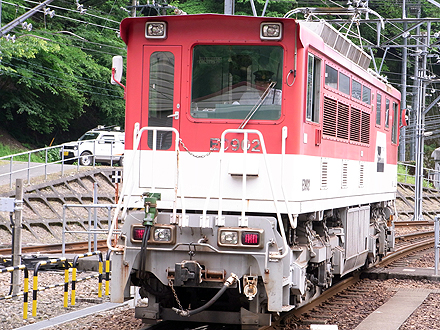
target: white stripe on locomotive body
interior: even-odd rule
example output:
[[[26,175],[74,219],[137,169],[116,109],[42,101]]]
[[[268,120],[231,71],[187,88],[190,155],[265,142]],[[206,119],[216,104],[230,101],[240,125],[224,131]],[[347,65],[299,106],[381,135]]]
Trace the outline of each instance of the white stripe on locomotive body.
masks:
[[[247,202],[245,212],[276,213],[272,196],[271,181],[278,210],[282,213],[298,214],[367,203],[391,200],[395,198],[397,181],[397,165],[383,163],[383,172],[378,172],[378,163],[383,161],[377,157],[373,163],[360,160],[348,160],[337,158],[296,155],[267,155],[267,170],[262,154],[247,154],[248,173],[255,174],[247,177],[245,198]],[[220,179],[222,180],[221,189],[222,207],[224,211],[242,212],[243,189],[242,176],[237,173],[237,164],[242,164],[243,154],[224,153],[223,158],[222,174],[220,171],[220,153],[213,153],[203,158],[196,158],[181,150],[179,156],[179,169],[178,198],[177,208],[202,211],[206,206],[206,198],[209,198],[207,211],[216,211],[219,207]],[[158,209],[172,209],[174,204],[177,158],[175,152],[163,151],[158,152],[148,151],[140,151],[139,168],[133,172],[140,175],[133,180],[140,183],[132,193],[139,196],[146,192],[160,192],[162,197],[158,204]],[[287,211],[285,200],[289,202]],[[132,151],[127,151],[128,157]]]

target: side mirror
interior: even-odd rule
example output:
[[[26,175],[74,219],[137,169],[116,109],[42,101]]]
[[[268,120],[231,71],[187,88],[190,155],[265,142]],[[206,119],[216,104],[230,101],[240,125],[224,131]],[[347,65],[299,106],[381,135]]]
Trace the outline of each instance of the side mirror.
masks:
[[[402,109],[401,114],[401,124],[400,128],[404,127],[408,125],[407,122],[408,117],[406,113],[407,109]]]
[[[112,71],[111,84],[115,84],[113,85],[119,84],[122,78],[123,66],[123,60],[122,56],[114,56],[112,60]]]

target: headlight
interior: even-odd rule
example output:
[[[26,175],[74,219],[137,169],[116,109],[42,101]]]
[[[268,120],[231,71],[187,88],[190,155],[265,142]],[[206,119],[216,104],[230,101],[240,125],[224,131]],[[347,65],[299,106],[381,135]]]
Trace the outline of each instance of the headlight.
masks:
[[[171,229],[169,228],[155,228],[153,238],[154,236],[154,241],[167,242],[171,241]]]
[[[218,233],[218,246],[232,247],[253,248],[263,248],[263,235],[264,231],[263,229],[241,228],[219,228]]]
[[[282,36],[282,24],[280,23],[262,23],[260,27],[260,39],[265,40],[280,40]]]
[[[146,38],[154,38],[158,39],[159,38],[163,39],[166,38],[166,23],[164,22],[147,22],[146,25],[146,29],[145,34]]]
[[[238,232],[234,231],[222,231],[220,237],[220,243],[223,244],[234,244],[234,245],[238,244]]]
[[[150,234],[148,238],[147,244],[175,244],[176,238],[175,227],[170,225],[165,225],[157,224],[152,226],[150,230]],[[130,239],[132,243],[142,243],[143,237],[146,227],[140,224],[136,225],[132,225],[131,230],[131,235]]]

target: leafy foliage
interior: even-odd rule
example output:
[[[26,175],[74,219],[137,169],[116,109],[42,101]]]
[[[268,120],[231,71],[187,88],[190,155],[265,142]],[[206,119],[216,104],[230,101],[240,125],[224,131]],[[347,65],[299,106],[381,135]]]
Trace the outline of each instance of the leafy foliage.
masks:
[[[0,39],[1,58],[0,65],[0,124],[22,141],[37,145],[50,144],[53,133],[70,130],[77,131],[70,139],[75,138],[87,130],[99,124],[111,124],[124,125],[124,109],[123,90],[118,86],[110,85],[112,55],[125,55],[125,46],[116,33],[119,22],[127,13],[119,11],[119,17],[112,17],[111,21],[104,20],[97,15],[88,15],[88,24],[77,12],[71,13],[56,9],[57,13],[52,19],[39,12],[26,22],[32,22],[33,28],[31,33],[20,31],[18,27],[14,29],[16,42],[8,41],[4,38]],[[13,8],[3,5],[4,16],[12,20],[27,11],[20,7]],[[102,4],[102,10],[114,8],[113,3],[125,6],[125,2],[111,1]],[[63,6],[72,7],[71,3],[67,4],[62,1],[53,1],[54,8]],[[108,29],[104,24],[111,25],[112,29]]]

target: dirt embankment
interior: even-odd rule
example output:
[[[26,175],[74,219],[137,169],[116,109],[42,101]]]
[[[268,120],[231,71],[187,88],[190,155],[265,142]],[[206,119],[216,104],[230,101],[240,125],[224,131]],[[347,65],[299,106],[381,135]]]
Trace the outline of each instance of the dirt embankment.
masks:
[[[0,127],[0,144],[7,146],[8,146],[13,150],[26,150],[29,149],[25,147],[19,142],[10,135],[4,128]]]

